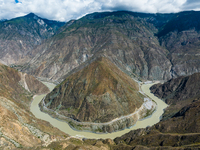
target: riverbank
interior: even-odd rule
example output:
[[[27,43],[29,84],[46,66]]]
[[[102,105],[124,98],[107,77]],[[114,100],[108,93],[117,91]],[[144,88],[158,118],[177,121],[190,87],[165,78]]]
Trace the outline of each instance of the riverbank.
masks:
[[[103,123],[84,122],[79,122],[73,119],[62,115],[57,112],[47,108],[45,105],[44,101],[44,97],[43,99],[39,105],[42,112],[44,112],[48,114],[52,117],[60,120],[63,121],[67,122],[70,126],[72,128],[79,131],[84,131],[96,133],[106,133],[117,132],[126,128],[129,128],[135,125],[135,123],[139,120],[149,116],[156,110],[156,103],[149,99],[150,98],[145,98],[144,102],[141,107],[131,114],[124,116],[122,116],[111,121]]]
[[[156,97],[152,94],[150,92],[149,87],[153,85],[154,84],[143,84],[141,88],[143,92],[147,95],[157,103],[157,107],[155,112],[151,115],[153,116],[146,118],[148,119],[142,119],[141,121],[137,121],[135,125],[133,127],[125,129],[120,131],[104,134],[97,134],[89,132],[81,131],[77,131],[72,129],[66,122],[60,121],[49,116],[49,115],[42,112],[40,110],[38,105],[39,103],[45,95],[36,96],[34,100],[31,105],[31,111],[37,118],[42,119],[51,123],[51,124],[59,129],[64,132],[72,136],[76,136],[80,137],[96,139],[102,138],[103,139],[109,138],[113,139],[126,133],[132,130],[134,130],[140,128],[144,128],[148,126],[151,126],[156,123],[159,122],[160,118],[161,114],[162,116],[163,111],[167,106],[164,102]],[[56,85],[54,85],[49,83],[48,84],[47,86],[51,88]]]

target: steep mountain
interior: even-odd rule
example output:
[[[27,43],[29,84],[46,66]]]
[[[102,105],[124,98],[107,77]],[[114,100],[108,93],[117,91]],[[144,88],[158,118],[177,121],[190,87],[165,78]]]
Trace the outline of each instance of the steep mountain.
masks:
[[[167,80],[173,77],[177,77],[183,75],[190,75],[200,70],[199,65],[199,26],[198,17],[200,12],[190,11],[171,14],[150,14],[121,11],[117,12],[106,12],[89,14],[78,20],[73,20],[69,22],[59,30],[57,35],[47,41],[29,54],[35,57],[21,68],[22,70],[34,75],[55,80],[63,79],[64,75],[84,62],[89,58],[98,56],[100,54],[104,54],[122,70],[129,75],[138,76],[144,79],[163,80]]]
[[[89,65],[81,70],[75,73],[70,75],[50,93],[46,97],[41,103],[42,107],[49,109],[51,110],[49,112],[51,115],[52,111],[56,111],[56,114],[60,114],[78,121],[78,122],[103,123],[109,122],[117,118],[131,114],[139,110],[140,114],[133,117],[133,124],[140,118],[144,117],[144,112],[146,115],[146,111],[142,104],[144,103],[144,96],[139,92],[139,88],[138,84],[132,79],[120,70],[108,59],[103,57],[99,57],[93,62]],[[110,132],[113,130],[111,129],[106,132]],[[120,123],[123,124],[123,122]]]
[[[199,111],[200,104],[199,85],[200,73],[196,73],[189,76],[184,77],[180,77],[176,79],[172,79],[167,82],[163,84],[158,84],[151,87],[151,91],[157,96],[161,98],[166,101],[169,105],[165,111],[165,115],[171,113],[171,114],[166,117],[156,124],[154,126],[143,129],[132,131],[118,138],[114,139],[114,140],[117,145],[113,146],[117,149],[130,149],[134,148],[149,149],[199,149],[200,145],[199,146],[200,138],[200,109]]]
[[[49,91],[49,89],[43,84],[33,77],[29,75],[21,73],[13,69],[2,64],[0,64],[0,96],[16,101],[16,103],[17,103],[22,106],[23,105],[28,106],[31,101],[30,100],[32,95],[35,94],[41,94],[48,93]],[[24,100],[24,103],[21,102],[21,100]],[[19,94],[22,93],[23,91],[23,94]],[[34,84],[29,84],[32,83]]]
[[[157,84],[151,87],[151,92],[155,94],[157,96],[162,99],[168,104],[172,105],[171,107],[167,108],[165,112],[164,117],[168,117],[173,115],[178,111],[184,106],[188,104],[193,100],[200,97],[200,92],[199,94],[200,88],[200,73],[195,73],[195,74],[188,76],[182,76],[175,79],[172,79],[168,81],[163,84]]]
[[[0,61],[3,63],[7,65],[24,63],[24,61],[28,61],[32,56],[29,56],[27,53],[29,52],[38,45],[40,45],[44,40],[49,38],[53,36],[60,27],[64,25],[64,23],[62,22],[52,21],[45,19],[39,17],[32,13],[31,13],[27,15],[26,16],[13,19],[0,22]]]
[[[157,84],[151,87],[151,91],[157,96],[163,99],[167,104],[171,104],[176,103],[179,101],[183,101],[188,99],[192,99],[195,97],[200,97],[200,92],[199,94],[200,86],[200,73],[196,73],[190,76],[182,76],[168,81],[163,84]]]
[[[50,39],[31,52],[30,55],[35,56],[29,63],[25,64],[22,70],[36,76],[47,78],[54,80],[62,79],[64,75],[71,71],[73,69],[77,67],[88,59],[96,57],[101,54],[103,54],[107,57],[123,71],[130,75],[139,76],[145,79],[167,79],[171,78],[170,70],[171,64],[167,57],[168,51],[162,48],[159,44],[159,42],[156,36],[157,30],[155,26],[151,22],[158,26],[162,23],[164,23],[164,18],[171,18],[163,15],[164,17],[155,17],[156,15],[149,14],[149,18],[147,13],[142,19],[141,14],[126,12],[114,12],[110,13],[98,13],[90,14],[78,20],[71,21],[60,30],[60,33]],[[155,20],[161,18],[161,21]]]
[[[199,47],[200,41],[200,22],[199,18],[200,12],[198,11],[189,11],[187,12],[181,12],[174,15],[171,20],[164,25],[162,30],[159,31],[157,35],[158,35],[160,42],[161,46],[165,47],[169,52],[168,57],[172,64],[171,73],[172,71],[172,76],[177,77],[177,76],[186,75],[190,75],[196,72],[200,72],[200,51]]]
[[[28,148],[40,146],[48,144],[54,141],[58,141],[63,138],[64,139],[67,135],[61,132],[57,129],[53,127],[48,123],[44,121],[38,119],[31,113],[29,109],[33,94],[39,94],[49,92],[48,88],[43,84],[31,76],[21,73],[11,68],[4,65],[0,64],[0,144],[0,149],[12,149],[25,147]],[[31,88],[29,83],[32,83]]]
[[[107,122],[123,115],[131,114],[133,112],[137,109],[140,108],[143,102],[143,96],[138,93],[139,88],[137,83],[121,71],[113,64],[109,60],[105,58],[100,57],[95,61],[85,68],[75,73],[68,77],[49,94],[46,97],[44,101],[48,108],[59,111],[61,114],[65,114],[67,116],[73,116],[77,120],[85,122]]]

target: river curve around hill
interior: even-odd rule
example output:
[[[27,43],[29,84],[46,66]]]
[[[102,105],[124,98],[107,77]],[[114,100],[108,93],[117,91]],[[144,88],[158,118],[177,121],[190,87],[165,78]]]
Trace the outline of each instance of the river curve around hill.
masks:
[[[141,87],[142,91],[157,103],[157,108],[155,112],[149,117],[142,120],[138,121],[137,122],[133,127],[129,128],[119,131],[110,133],[106,133],[98,134],[90,132],[82,131],[77,131],[72,129],[68,124],[68,123],[58,120],[45,113],[40,111],[39,105],[38,105],[42,99],[45,95],[34,96],[34,99],[31,105],[30,109],[33,114],[39,119],[41,119],[51,123],[54,127],[56,127],[62,131],[70,135],[70,136],[74,136],[82,138],[99,139],[104,139],[108,138],[113,139],[122,135],[129,132],[129,131],[141,128],[144,128],[148,126],[151,126],[159,122],[160,121],[160,117],[163,113],[163,109],[165,109],[168,105],[161,100],[157,97],[152,94],[149,89],[154,83],[152,84],[143,84]],[[44,84],[49,87],[50,91],[54,89],[53,88],[56,86],[54,84],[45,82]]]

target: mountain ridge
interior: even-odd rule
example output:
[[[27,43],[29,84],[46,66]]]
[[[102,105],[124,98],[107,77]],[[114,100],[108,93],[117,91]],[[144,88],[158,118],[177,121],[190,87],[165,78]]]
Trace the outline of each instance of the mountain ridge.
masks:
[[[140,18],[134,17],[130,15],[123,15],[123,18],[117,17],[111,15],[107,18],[99,19],[95,19],[91,22],[85,17],[75,21],[69,26],[62,30],[62,32],[50,39],[45,43],[35,49],[36,53],[32,52],[31,55],[36,55],[39,51],[41,55],[38,55],[23,67],[22,70],[34,75],[49,78],[53,80],[58,80],[73,69],[77,67],[91,57],[95,57],[102,54],[107,55],[120,69],[129,74],[134,74],[145,79],[149,78],[152,79],[170,79],[170,69],[171,63],[166,59],[167,50],[162,48],[159,44],[159,42],[154,35],[158,30],[151,24]]]
[[[46,19],[43,19],[39,17],[34,14],[28,14],[28,15],[0,22],[0,55],[1,53],[0,61],[5,64],[7,65],[16,64],[20,64],[24,62],[24,61],[28,61],[32,57],[27,53],[32,50],[38,45],[39,45],[45,40],[49,38],[55,34],[56,32],[64,23],[55,21],[51,21]]]

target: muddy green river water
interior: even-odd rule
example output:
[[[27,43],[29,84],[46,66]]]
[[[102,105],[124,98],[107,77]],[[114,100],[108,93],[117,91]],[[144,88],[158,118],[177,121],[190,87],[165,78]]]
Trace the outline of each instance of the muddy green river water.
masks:
[[[165,109],[168,105],[158,98],[151,93],[149,89],[153,84],[143,84],[141,87],[142,91],[157,103],[157,108],[155,112],[149,117],[148,117],[145,119],[138,121],[137,122],[133,127],[119,131],[111,133],[98,134],[84,131],[77,131],[72,129],[67,123],[56,119],[52,117],[45,113],[41,112],[38,105],[42,99],[45,95],[43,95],[35,96],[30,108],[31,112],[38,118],[46,121],[51,123],[54,127],[56,127],[62,131],[72,136],[82,137],[87,138],[98,139],[102,138],[103,139],[109,138],[113,139],[122,135],[129,132],[129,131],[141,128],[144,128],[148,126],[151,126],[159,122],[160,121],[160,117],[163,113],[163,109]],[[54,90],[52,89],[56,86],[54,84],[48,83],[45,82],[44,84],[48,86],[50,90]]]

